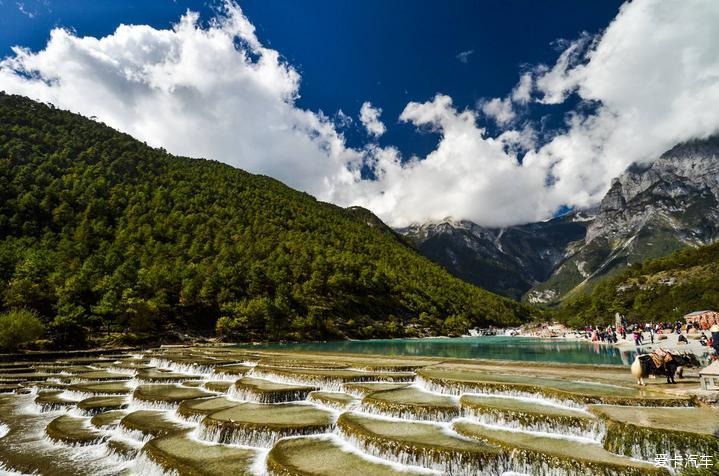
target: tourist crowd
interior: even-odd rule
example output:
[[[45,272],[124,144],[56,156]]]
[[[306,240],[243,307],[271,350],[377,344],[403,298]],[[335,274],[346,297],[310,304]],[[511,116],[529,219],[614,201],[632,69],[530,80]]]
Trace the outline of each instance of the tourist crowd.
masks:
[[[714,324],[706,330],[697,322],[685,324],[679,321],[673,323],[669,322],[638,324],[622,324],[618,326],[609,325],[605,328],[595,327],[590,327],[583,329],[584,334],[594,342],[604,342],[613,344],[619,342],[619,339],[625,340],[630,337],[637,348],[647,344],[654,344],[660,335],[666,336],[671,333],[676,334],[678,343],[688,343],[688,334],[697,334],[700,345],[712,347],[719,356],[719,324]]]

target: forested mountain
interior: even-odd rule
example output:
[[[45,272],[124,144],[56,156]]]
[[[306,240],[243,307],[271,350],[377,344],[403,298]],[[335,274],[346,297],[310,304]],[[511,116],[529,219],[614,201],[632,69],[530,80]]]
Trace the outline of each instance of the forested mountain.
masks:
[[[602,281],[588,295],[582,294],[566,301],[558,312],[559,319],[573,325],[603,324],[612,323],[616,312],[626,315],[630,322],[675,321],[688,312],[705,309],[719,309],[719,242],[711,245],[698,248],[689,247],[665,257],[648,261],[643,264],[632,265],[619,275]]]
[[[567,215],[549,221],[499,229],[486,228],[471,222],[456,222],[448,220],[405,228],[399,231],[414,239],[424,255],[441,264],[457,276],[498,293],[517,298],[522,297],[531,303],[555,304],[573,295],[588,292],[601,280],[621,273],[628,265],[667,255],[686,246],[700,246],[715,242],[719,237],[719,135],[705,139],[690,141],[676,146],[649,164],[634,164],[615,180],[597,209]]]
[[[425,258],[365,209],[341,209],[294,190],[271,178],[254,175],[214,161],[175,157],[89,119],[20,97],[0,94],[0,296],[2,309],[25,308],[36,311],[47,326],[49,336],[57,346],[83,345],[85,336],[122,335],[125,340],[178,331],[210,331],[216,326],[227,338],[249,340],[357,338],[462,332],[471,325],[519,323],[529,317],[529,308],[460,281]]]

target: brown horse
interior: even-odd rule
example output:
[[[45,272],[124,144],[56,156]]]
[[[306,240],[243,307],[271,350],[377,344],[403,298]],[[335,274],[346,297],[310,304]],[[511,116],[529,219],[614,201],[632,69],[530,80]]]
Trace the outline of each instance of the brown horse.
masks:
[[[691,353],[674,354],[668,352],[670,359],[666,360],[662,365],[657,365],[650,353],[637,356],[631,366],[631,373],[637,379],[637,383],[642,386],[646,385],[643,379],[650,375],[663,375],[667,377],[667,383],[672,384],[676,383],[674,378],[678,368],[689,367],[699,367],[700,363],[695,354]]]

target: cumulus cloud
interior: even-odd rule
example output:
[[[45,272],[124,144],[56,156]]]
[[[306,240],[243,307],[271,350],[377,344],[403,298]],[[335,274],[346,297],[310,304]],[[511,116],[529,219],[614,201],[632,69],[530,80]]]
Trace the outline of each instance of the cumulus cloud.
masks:
[[[567,43],[555,64],[525,73],[509,97],[484,103],[482,109],[509,122],[511,102],[530,102],[535,92],[537,105],[562,103],[572,93],[593,107],[581,107],[567,117],[566,129],[541,147],[536,147],[536,134],[531,126],[504,131],[496,137],[486,137],[473,111],[456,111],[446,95],[422,104],[409,103],[401,118],[442,134],[438,147],[425,158],[400,165],[390,152],[377,161],[383,172],[378,181],[366,185],[361,201],[395,223],[419,222],[448,216],[471,219],[485,225],[499,226],[551,217],[560,207],[589,207],[599,202],[613,179],[634,162],[651,161],[675,144],[693,138],[702,138],[719,132],[719,57],[719,3],[712,0],[640,0],[623,5],[615,19],[600,36],[583,35]],[[512,154],[529,147],[529,151],[517,160]]]
[[[558,102],[574,91],[582,99],[599,105],[593,114],[576,114],[570,118],[568,131],[558,136],[528,159],[542,163],[557,180],[550,193],[577,207],[592,205],[602,198],[612,179],[633,162],[651,161],[677,143],[693,138],[703,138],[719,132],[719,101],[719,50],[715,47],[719,34],[719,3],[709,0],[677,1],[645,0],[624,4],[618,15],[599,38],[592,40],[588,51],[580,57],[576,54],[590,42],[585,36],[569,45],[553,68],[536,78],[537,89],[543,93],[542,102]]]
[[[500,126],[505,127],[511,124],[518,116],[516,108],[524,106],[530,102],[533,89],[533,78],[531,73],[526,73],[520,76],[520,80],[507,97],[503,98],[493,98],[487,101],[486,99],[478,101],[477,106],[486,116],[494,120]]]
[[[106,38],[79,37],[63,29],[53,29],[46,47],[38,53],[16,47],[12,56],[0,61],[0,89],[27,96],[101,120],[140,139],[178,154],[216,159],[258,173],[266,174],[340,205],[364,205],[395,226],[449,217],[473,220],[487,226],[502,226],[549,218],[562,206],[584,207],[597,204],[616,176],[633,162],[651,160],[676,143],[719,132],[719,48],[719,3],[712,0],[637,0],[622,6],[617,16],[600,36],[585,35],[562,44],[563,50],[554,64],[526,69],[509,95],[480,103],[479,110],[456,108],[450,97],[440,94],[424,102],[409,102],[399,120],[440,135],[436,149],[424,157],[404,158],[396,148],[371,144],[359,149],[348,148],[339,130],[351,124],[343,112],[329,116],[297,107],[300,77],[293,67],[280,59],[280,53],[261,44],[252,25],[235,4],[227,3],[223,14],[202,28],[195,13],[188,13],[171,29],[123,25]],[[585,104],[568,116],[565,128],[543,145],[538,145],[536,127],[523,115],[527,108],[561,103],[574,94]],[[385,133],[379,109],[365,102],[359,119],[373,138]],[[481,124],[490,115],[504,129],[492,138]],[[372,179],[361,178],[362,166],[370,168]]]
[[[494,98],[488,101],[480,101],[479,105],[483,113],[494,120],[498,125],[503,126],[509,124],[516,118],[516,114],[513,108],[511,99],[507,98],[502,99],[498,98]]]
[[[360,112],[360,120],[369,135],[377,138],[384,134],[386,130],[384,123],[379,119],[383,109],[373,107],[370,102],[364,102],[361,107]]]
[[[53,29],[46,47],[38,53],[14,47],[14,55],[0,61],[0,90],[20,94],[89,116],[93,116],[154,146],[161,146],[176,154],[215,159],[258,173],[274,176],[293,186],[320,196],[331,193],[333,186],[355,179],[352,170],[360,155],[345,146],[330,117],[295,107],[294,101],[298,95],[300,76],[292,67],[281,60],[278,52],[263,46],[256,36],[254,27],[234,3],[226,3],[223,15],[211,21],[207,28],[200,27],[197,13],[188,12],[172,29],[161,30],[139,25],[122,25],[105,38],[79,37],[64,29]]]
[[[413,222],[450,216],[470,218],[494,225],[500,225],[537,220],[549,214],[553,210],[542,208],[541,199],[543,193],[544,169],[520,165],[515,157],[506,153],[504,141],[485,137],[483,129],[477,126],[477,114],[470,110],[458,111],[453,106],[451,98],[445,95],[437,95],[433,100],[423,103],[409,102],[399,119],[423,129],[441,133],[441,139],[436,149],[423,159],[414,158],[403,164],[396,149],[374,147],[370,151],[377,180],[365,180],[344,191],[351,196],[339,196],[341,201],[351,200],[361,203],[399,227]]]

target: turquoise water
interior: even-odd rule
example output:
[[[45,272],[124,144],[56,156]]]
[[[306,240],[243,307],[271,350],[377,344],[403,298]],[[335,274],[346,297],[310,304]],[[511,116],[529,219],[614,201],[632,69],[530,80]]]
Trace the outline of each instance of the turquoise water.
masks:
[[[318,351],[375,354],[398,356],[432,356],[450,358],[467,358],[536,361],[587,364],[606,364],[629,365],[634,358],[634,352],[621,352],[616,348],[584,341],[498,336],[483,336],[481,337],[410,339],[396,339],[316,342],[256,345],[252,348],[300,351]]]

